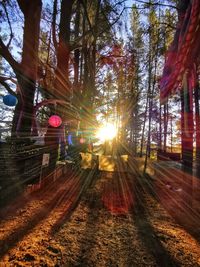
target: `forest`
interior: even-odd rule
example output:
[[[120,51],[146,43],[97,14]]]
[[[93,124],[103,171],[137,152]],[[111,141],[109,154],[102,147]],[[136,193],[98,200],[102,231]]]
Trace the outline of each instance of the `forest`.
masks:
[[[89,1],[85,3],[81,1],[62,2],[54,1],[34,2],[33,7],[23,1],[1,1],[1,75],[0,79],[1,87],[1,136],[2,140],[16,137],[21,139],[39,136],[44,136],[48,125],[48,118],[55,113],[63,119],[63,136],[71,129],[81,132],[88,137],[90,131],[95,131],[101,122],[114,123],[118,131],[117,142],[130,149],[130,153],[138,156],[155,157],[154,152],[158,150],[181,153],[183,162],[190,167],[195,158],[199,158],[199,99],[198,76],[198,63],[193,62],[192,73],[185,77],[182,73],[182,79],[179,83],[172,76],[171,89],[165,88],[160,93],[159,82],[162,75],[167,52],[174,37],[178,16],[176,1],[168,1],[164,4],[152,1],[148,2],[137,1],[133,3],[125,1]],[[190,79],[193,87],[187,94],[179,86],[186,87]],[[7,95],[12,95],[7,99],[8,105],[3,101]],[[9,106],[9,101],[14,104],[14,108]],[[189,110],[186,116],[184,110]],[[193,51],[192,58],[196,56]],[[124,19],[129,16],[128,20]]]
[[[10,214],[23,210],[23,197],[29,203],[29,197],[34,200],[29,208],[33,214],[41,201],[42,212],[36,212],[28,224],[21,231],[16,218],[17,234],[7,238],[2,233],[0,259],[7,266],[178,266],[200,266],[200,261],[198,257],[200,224],[200,102],[199,70],[200,56],[200,5],[198,0],[36,0],[1,0],[0,5],[0,218],[4,221],[0,228],[10,232],[12,227],[9,220]],[[88,250],[94,250],[95,262],[81,250],[82,256],[77,258],[78,251],[70,231],[64,228],[66,221],[74,227],[74,221],[67,221],[68,213],[82,218],[87,203],[90,211],[105,219],[102,207],[107,208],[112,215],[126,214],[133,209],[134,198],[136,202],[136,227],[139,232],[146,215],[144,208],[149,205],[151,215],[155,206],[147,194],[153,195],[162,207],[156,214],[163,214],[165,208],[173,218],[177,212],[176,222],[183,224],[186,230],[195,239],[194,243],[188,238],[185,242],[192,242],[191,251],[186,247],[174,262],[158,239],[154,242],[148,234],[141,237],[147,249],[155,258],[155,262],[147,256],[147,262],[139,253],[140,262],[127,255],[127,261],[117,261],[114,256],[111,264],[102,251],[103,261],[98,265],[97,248],[87,244]],[[55,250],[53,243],[47,247],[53,255],[47,259],[38,258],[33,250],[17,257],[16,246],[20,242],[27,244],[38,233],[32,233],[31,224],[35,229],[54,209],[54,202],[56,202],[55,218],[50,219],[53,225],[51,231],[56,228],[58,244]],[[61,242],[60,227],[71,241],[72,250],[70,255],[59,255],[66,244]],[[120,217],[121,225],[126,228],[130,221]],[[148,221],[143,227],[147,233],[151,226]],[[22,241],[29,233],[33,234],[27,241]],[[95,218],[85,222],[95,225]],[[35,200],[42,193],[46,198]],[[63,202],[70,203],[68,211]],[[172,248],[172,255],[176,255],[176,248]],[[170,219],[166,216],[166,221],[172,226]],[[125,246],[125,255],[129,249]],[[156,224],[156,217],[151,220]],[[177,209],[183,211],[179,215]],[[63,190],[62,197],[58,195]],[[25,217],[19,223],[25,222]],[[167,251],[171,243],[167,244]]]

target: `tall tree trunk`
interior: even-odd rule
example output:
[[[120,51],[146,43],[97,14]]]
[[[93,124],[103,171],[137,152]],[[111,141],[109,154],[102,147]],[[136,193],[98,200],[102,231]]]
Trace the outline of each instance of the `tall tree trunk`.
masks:
[[[61,8],[59,28],[59,40],[57,45],[56,43],[57,52],[56,50],[57,56],[57,64],[55,72],[54,95],[58,98],[66,101],[70,101],[72,90],[71,84],[69,78],[69,69],[70,47],[70,37],[71,33],[70,26],[72,13],[72,9],[74,0],[61,0]],[[65,140],[61,137],[65,135],[64,134],[65,128],[64,130],[64,126],[60,132],[59,131],[60,137],[61,152],[60,157],[64,159],[65,147]],[[57,111],[61,116],[66,116],[66,114],[70,114],[62,107],[58,107]],[[56,155],[56,149],[55,152]]]
[[[149,60],[148,65],[149,63],[148,70],[148,96],[149,102],[148,100],[149,105],[149,109],[148,126],[148,130],[147,141],[146,152],[145,157],[144,168],[143,172],[145,173],[147,165],[147,159],[149,155],[150,157],[150,145],[151,131],[151,127],[152,111],[152,107],[153,101],[152,103],[153,91],[153,87],[151,91],[152,81],[152,67],[151,54],[149,49]]]
[[[144,119],[142,129],[141,141],[140,148],[140,156],[141,158],[143,154],[144,140],[145,129],[147,117],[148,104],[149,100],[149,94],[147,91],[146,103],[145,108]]]
[[[158,149],[161,150],[162,148],[162,107],[160,102],[159,113],[159,128],[158,143]]]
[[[36,88],[36,84],[38,63],[39,32],[40,28],[40,20],[41,14],[42,4],[41,0],[37,0],[29,2],[22,0],[18,2],[21,9],[24,15],[24,30],[23,41],[22,60],[20,65],[20,69],[16,71],[17,78],[21,94],[19,98],[19,102],[17,106],[16,105],[15,115],[13,119],[12,136],[18,135],[19,136],[30,136],[31,132],[32,120],[34,102],[34,96]]]
[[[164,126],[163,129],[164,127],[164,131],[163,135],[164,133],[163,147],[163,151],[166,152],[167,148],[167,139],[168,123],[168,101],[167,99],[167,103],[164,104],[164,119],[163,124]]]
[[[170,132],[171,138],[171,154],[173,151],[173,118],[171,113],[170,120],[170,126],[171,134]]]
[[[197,172],[200,177],[200,117],[199,100],[199,92],[200,90],[198,78],[198,74],[196,72],[195,87],[194,93],[195,101],[195,115],[196,133],[196,158]]]
[[[181,131],[182,155],[182,159],[184,166],[191,168],[192,168],[193,160],[193,134],[194,130],[193,119],[193,109],[191,95],[189,91],[193,89],[188,87],[188,79],[187,74],[185,74],[184,79],[184,83],[183,87],[184,87],[181,93]]]
[[[74,52],[74,91],[78,93],[80,91],[78,90],[79,78],[80,56],[80,50],[78,47]],[[75,26],[75,41],[77,37],[78,38],[80,30],[80,3],[81,2],[77,1],[76,11]]]
[[[87,40],[84,38],[83,43],[83,51],[84,65],[83,84],[83,88],[84,90],[83,95],[84,99],[83,104],[84,113],[83,116],[83,120],[86,122],[85,127],[91,127],[94,125],[93,108],[93,104],[95,93],[95,88],[96,66],[96,45],[98,34],[98,26],[101,0],[97,0],[96,5],[92,8],[94,8],[95,15],[90,22],[89,16],[86,9],[85,10],[85,15],[87,19],[85,20],[84,21],[85,25],[84,26],[84,30],[87,30],[89,27],[92,33],[92,34],[91,38]],[[86,3],[84,4],[87,4],[87,0]]]
[[[149,60],[148,65],[149,63],[148,70],[148,81],[149,105],[149,113],[148,130],[148,134],[146,152],[144,166],[143,172],[145,173],[146,171],[148,156],[150,159],[151,147],[151,129],[152,115],[153,103],[153,99],[155,88],[157,71],[158,55],[158,41],[156,44],[155,49],[156,51],[154,57],[154,62],[152,61],[153,59],[152,52],[153,48],[152,45],[152,41],[154,36],[150,36],[149,51]],[[154,77],[152,80],[152,76],[154,73]],[[157,32],[158,37],[159,36],[159,32]],[[154,72],[153,74],[153,70],[154,68]],[[154,66],[151,65],[154,64]]]
[[[55,73],[55,93],[54,93],[58,98],[66,100],[69,100],[71,95],[71,87],[69,79],[69,68],[70,46],[70,25],[72,12],[72,8],[74,0],[62,0],[61,5],[61,11],[59,27],[59,39],[57,47],[57,65]]]

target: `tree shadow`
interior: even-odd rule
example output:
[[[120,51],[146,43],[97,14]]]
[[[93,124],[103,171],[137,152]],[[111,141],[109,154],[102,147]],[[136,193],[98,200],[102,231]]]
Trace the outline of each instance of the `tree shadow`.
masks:
[[[115,225],[115,219],[117,222],[121,218],[127,218],[129,205],[125,205],[124,201],[121,202],[122,199],[118,197],[124,193],[124,189],[119,185],[121,177],[119,173],[107,172],[101,172],[101,189],[99,190],[92,190],[91,195],[87,196],[85,203],[89,208],[87,220],[84,232],[82,235],[83,237],[78,241],[81,245],[79,249],[79,253],[78,257],[74,266],[79,266],[83,267],[90,266],[95,266],[95,262],[91,262],[90,257],[92,257],[92,250],[98,243],[100,229],[101,211],[104,209],[103,216],[108,216],[110,218],[115,218],[113,222]],[[101,246],[106,246],[105,250],[106,248],[111,253],[106,260],[107,262],[105,266],[118,266],[119,259],[119,255],[115,256],[118,258],[113,258],[114,251],[112,245],[112,241],[106,236],[102,237],[100,248],[98,244],[98,251],[96,251],[94,260],[98,260],[99,255],[101,255]],[[133,258],[132,252],[124,243],[122,239],[119,245],[120,245],[120,249],[126,251],[126,253]],[[127,228],[123,230],[127,232],[126,239],[126,244],[131,245],[131,238],[130,229]],[[129,259],[126,254],[123,258],[124,262],[129,262],[130,264],[130,259]],[[95,183],[89,188],[94,189]],[[124,181],[129,185],[130,181]],[[117,198],[118,199],[112,197],[117,195]],[[104,221],[107,217],[103,217]],[[100,256],[99,260],[101,260],[101,256]],[[110,199],[108,202],[108,197]],[[116,228],[114,225],[112,227]]]
[[[68,220],[69,220],[74,210],[75,210],[79,203],[81,199],[81,198],[87,189],[91,187],[95,182],[98,176],[97,170],[95,169],[89,169],[87,170],[83,170],[80,177],[80,180],[78,181],[79,185],[79,190],[76,189],[78,188],[77,186],[73,186],[73,187],[68,198],[68,201],[70,201],[70,207],[69,205],[64,208],[60,217],[59,218],[52,227],[51,230],[50,234],[53,235],[55,235],[66,222]]]
[[[98,179],[102,176],[97,174],[90,185],[90,187],[92,194],[87,194],[86,197],[85,201],[85,205],[87,205],[89,210],[85,228],[83,235],[83,236],[79,242],[81,245],[79,250],[79,254],[75,266],[79,266],[84,267],[90,266],[88,262],[88,258],[89,256],[88,252],[90,253],[95,243],[96,237],[98,233],[98,223],[100,211],[102,205],[100,197],[100,192],[94,191],[94,188]],[[90,242],[84,242],[85,237],[90,239]]]
[[[146,177],[146,181],[149,181],[146,188],[151,195],[162,205],[178,224],[180,224],[196,241],[200,243],[200,183],[200,179],[187,171],[183,169],[171,168],[166,169],[162,168],[161,170],[156,169],[156,176],[154,180],[150,179],[150,177]]]
[[[62,181],[62,185],[60,188],[60,181],[56,183],[54,183],[54,188],[53,197],[48,201],[31,216],[27,222],[22,225],[21,225],[12,233],[0,241],[1,248],[0,253],[0,259],[24,237],[32,231],[39,223],[47,218],[51,212],[57,208],[62,205],[62,210],[63,208],[64,213],[67,213],[73,203],[73,199],[70,198],[70,194],[71,188],[75,183],[79,183],[80,186],[80,181],[79,177],[75,177],[71,176],[70,179],[64,180]]]
[[[55,187],[58,187],[58,185],[67,179],[70,179],[74,174],[70,172],[58,179],[54,182],[53,179],[53,174],[50,175],[45,178],[41,187],[39,184],[35,184],[34,187],[35,189],[30,192],[28,192],[24,191],[21,195],[17,196],[14,200],[5,206],[0,208],[0,219],[6,220],[8,217],[13,216],[17,216],[19,210],[25,209],[28,207],[29,203],[39,198],[40,198],[44,199],[47,195],[55,193]]]
[[[180,266],[180,263],[171,255],[169,253],[162,244],[159,238],[149,220],[147,214],[147,209],[146,211],[147,204],[144,198],[144,191],[142,185],[138,182],[138,178],[135,179],[137,179],[134,190],[136,201],[135,207],[133,213],[133,220],[138,231],[138,235],[144,246],[147,250],[155,259],[157,265],[161,267],[175,267]]]

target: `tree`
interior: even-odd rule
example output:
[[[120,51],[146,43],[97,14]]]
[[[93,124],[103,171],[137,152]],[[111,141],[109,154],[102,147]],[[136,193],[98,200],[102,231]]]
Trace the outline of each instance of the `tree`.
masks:
[[[199,175],[200,173],[200,116],[199,103],[200,93],[199,80],[199,76],[197,67],[195,65],[194,72],[194,77],[195,81],[194,86],[195,86],[194,90],[195,106],[195,116],[196,134],[196,157],[197,169]]]
[[[37,77],[38,59],[39,36],[40,30],[40,21],[42,5],[42,1],[39,0],[28,2],[24,0],[18,0],[17,2],[22,13],[24,17],[23,44],[21,55],[21,62],[19,63],[15,60],[13,55],[10,52],[9,48],[10,42],[6,45],[0,37],[0,55],[8,62],[16,76],[17,81],[18,85],[18,90],[17,94],[18,98],[18,103],[16,107],[12,125],[12,135],[16,135],[20,137],[25,136],[30,136],[31,132],[32,120],[33,109],[34,103],[33,103],[36,86]],[[32,19],[34,16],[34,20]]]
[[[56,48],[57,64],[55,72],[55,95],[59,98],[64,99],[69,101],[69,100],[71,93],[71,85],[69,79],[69,68],[70,46],[70,37],[71,31],[70,26],[72,13],[72,9],[74,1],[75,0],[62,0],[61,3],[60,23],[59,24],[59,40],[57,45],[56,43]]]

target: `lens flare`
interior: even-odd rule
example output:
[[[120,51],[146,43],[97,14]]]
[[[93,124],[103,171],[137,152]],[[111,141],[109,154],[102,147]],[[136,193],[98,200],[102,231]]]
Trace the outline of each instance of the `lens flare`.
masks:
[[[106,124],[99,128],[99,129],[96,134],[96,136],[99,140],[103,142],[107,140],[112,140],[115,136],[116,138],[117,132],[117,128],[112,124],[108,123]]]

